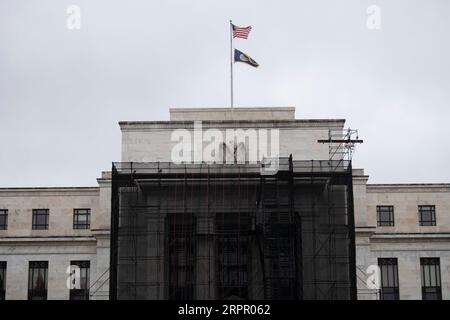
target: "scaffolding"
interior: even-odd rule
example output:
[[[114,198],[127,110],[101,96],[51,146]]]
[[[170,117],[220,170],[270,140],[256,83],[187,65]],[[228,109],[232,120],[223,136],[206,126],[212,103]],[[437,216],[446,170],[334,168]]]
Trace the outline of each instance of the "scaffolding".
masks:
[[[261,163],[216,164],[132,163],[112,163],[112,216],[110,299],[348,299],[356,299],[356,279],[352,176],[351,160],[340,159],[296,161],[291,157],[279,159],[279,170],[273,175],[261,174]]]

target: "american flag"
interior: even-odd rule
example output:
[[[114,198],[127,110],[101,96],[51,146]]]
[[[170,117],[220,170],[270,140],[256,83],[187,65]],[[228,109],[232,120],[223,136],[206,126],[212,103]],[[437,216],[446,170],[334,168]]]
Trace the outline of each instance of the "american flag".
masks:
[[[233,32],[233,38],[240,38],[247,39],[249,34],[252,29],[252,27],[251,26],[243,27],[239,27],[232,24]]]

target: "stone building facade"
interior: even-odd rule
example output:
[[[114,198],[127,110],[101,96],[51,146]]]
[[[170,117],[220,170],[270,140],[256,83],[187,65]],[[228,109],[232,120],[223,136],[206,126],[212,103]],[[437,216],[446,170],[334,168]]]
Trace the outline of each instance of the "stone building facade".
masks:
[[[3,214],[3,226],[0,231],[0,259],[3,263],[6,271],[2,280],[5,287],[6,299],[28,299],[32,293],[29,287],[30,277],[29,272],[31,264],[35,262],[44,262],[48,271],[38,272],[36,281],[44,283],[43,289],[46,293],[39,292],[36,298],[43,294],[49,299],[69,299],[70,291],[67,287],[68,269],[72,261],[85,261],[89,263],[89,280],[90,293],[94,294],[93,298],[107,297],[108,293],[107,271],[109,267],[109,220],[106,212],[101,209],[102,187],[91,188],[2,188],[0,192],[0,209]],[[80,223],[74,221],[75,212],[81,212],[84,218],[78,219]],[[99,185],[104,184],[99,178]]]
[[[389,263],[394,263],[394,267],[386,267],[396,273],[393,285],[398,287],[395,293],[399,299],[421,299],[428,295],[431,299],[436,295],[444,299],[450,299],[450,184],[367,184],[369,177],[365,175],[362,170],[356,170],[354,174],[354,182],[356,233],[356,253],[358,268],[359,299],[369,299],[380,298],[381,293],[367,288],[365,282],[368,266],[380,264],[383,260]],[[385,219],[379,215],[391,216]],[[389,213],[380,213],[384,210]]]
[[[58,188],[0,188],[0,298],[13,299],[41,298],[54,299],[85,298],[94,299],[107,299],[109,292],[111,199],[111,172],[103,172],[96,187]],[[434,298],[450,299],[450,184],[402,184],[376,185],[368,183],[369,177],[362,169],[353,169],[353,193],[355,224],[356,258],[356,279],[359,299],[411,299]],[[171,121],[121,122],[122,140],[121,162],[141,162],[170,161],[173,144],[171,137],[173,130],[182,129],[194,133],[194,121],[202,120],[202,129],[260,129],[277,128],[279,132],[279,155],[284,158],[292,154],[294,160],[329,160],[329,149],[327,145],[318,143],[322,138],[327,140],[330,130],[343,130],[345,121],[340,119],[318,120],[295,120],[295,108],[206,108],[202,109],[171,109]],[[80,266],[83,290],[70,289],[67,282],[70,277],[71,265]],[[373,288],[373,272],[380,272],[381,289]],[[381,266],[378,271],[372,266]]]

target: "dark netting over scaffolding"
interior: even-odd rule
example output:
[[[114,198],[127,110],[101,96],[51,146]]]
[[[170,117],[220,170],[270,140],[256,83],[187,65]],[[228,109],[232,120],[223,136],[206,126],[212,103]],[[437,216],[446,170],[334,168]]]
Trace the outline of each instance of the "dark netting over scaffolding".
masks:
[[[279,158],[279,171],[272,175],[261,174],[261,164],[202,164],[176,165],[172,163],[114,163],[112,170],[112,226],[110,295],[112,299],[356,299],[354,229],[351,162],[347,161],[293,161],[292,158]]]

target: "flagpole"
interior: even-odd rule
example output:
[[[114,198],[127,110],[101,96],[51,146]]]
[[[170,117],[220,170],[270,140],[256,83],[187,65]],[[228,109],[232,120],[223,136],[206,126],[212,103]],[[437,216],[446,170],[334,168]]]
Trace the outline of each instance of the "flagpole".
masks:
[[[234,104],[233,89],[233,35],[232,20],[230,20],[230,82],[231,80],[230,87],[230,98],[232,113],[233,111]]]

